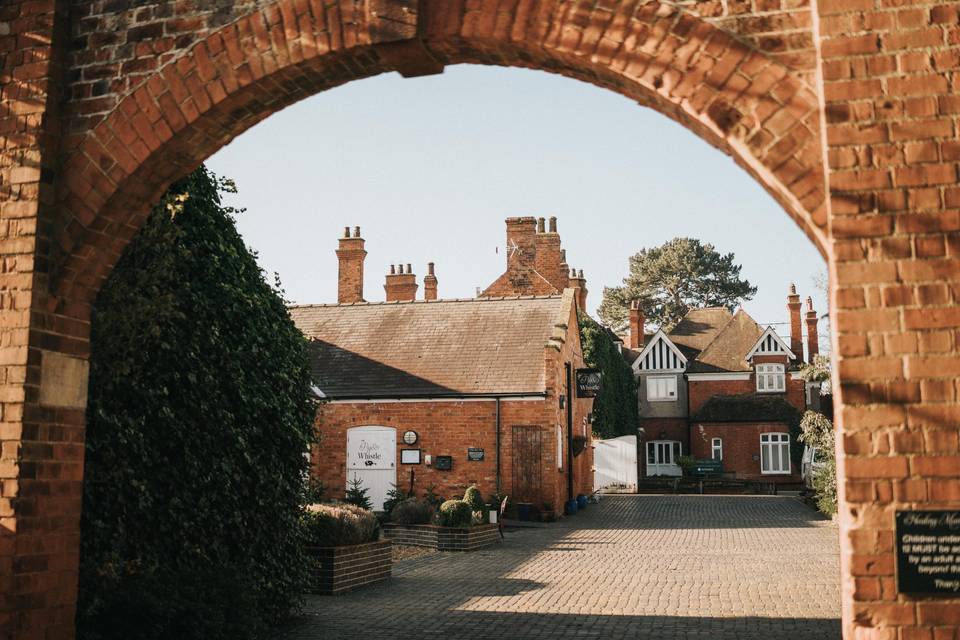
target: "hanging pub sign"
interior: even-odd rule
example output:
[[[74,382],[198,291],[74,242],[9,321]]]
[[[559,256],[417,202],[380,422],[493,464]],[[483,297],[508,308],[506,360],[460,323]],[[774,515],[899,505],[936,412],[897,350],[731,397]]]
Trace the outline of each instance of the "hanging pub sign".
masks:
[[[593,368],[581,368],[576,370],[576,387],[577,397],[583,398],[594,397],[598,394],[601,388],[601,384],[602,376],[600,370]]]
[[[483,448],[479,448],[469,447],[467,454],[467,459],[470,461],[483,461],[485,454]]]
[[[956,598],[960,593],[960,510],[947,511],[896,511],[896,522],[897,586],[899,593]]]

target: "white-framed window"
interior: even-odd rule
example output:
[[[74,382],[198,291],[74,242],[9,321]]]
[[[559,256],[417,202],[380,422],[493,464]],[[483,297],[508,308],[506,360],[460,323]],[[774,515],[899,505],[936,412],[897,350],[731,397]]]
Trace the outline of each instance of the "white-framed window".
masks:
[[[649,376],[646,381],[647,397],[648,401],[677,401],[677,376],[672,375],[670,376]]]
[[[785,433],[767,433],[761,435],[761,473],[766,474],[789,474],[791,470],[789,435]]]
[[[557,425],[556,430],[557,438],[557,465],[558,469],[563,469],[563,430],[561,425]]]
[[[785,367],[781,364],[771,363],[773,364],[757,364],[756,370],[757,391],[770,393],[785,392]]]
[[[712,438],[711,443],[711,455],[713,460],[718,461],[722,461],[723,457],[723,447],[721,438]]]

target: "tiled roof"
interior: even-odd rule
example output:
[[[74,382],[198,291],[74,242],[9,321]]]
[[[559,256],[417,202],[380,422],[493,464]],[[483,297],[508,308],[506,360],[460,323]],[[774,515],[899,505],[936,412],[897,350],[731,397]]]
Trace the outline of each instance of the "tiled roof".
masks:
[[[759,394],[745,394],[730,396],[714,396],[707,400],[693,417],[694,422],[790,422],[797,419],[799,411],[780,396],[767,396]]]
[[[311,362],[316,384],[330,398],[391,398],[433,395],[475,395],[499,393],[539,393],[544,391],[544,348],[559,329],[563,336],[574,304],[572,289],[559,296],[499,298],[301,306],[290,307],[290,314],[298,328],[310,339]]]
[[[747,372],[753,370],[745,357],[763,333],[763,329],[742,309],[737,311],[715,335],[711,342],[702,349],[694,361],[690,363],[687,369],[688,373],[727,372]]]
[[[732,316],[730,312],[724,307],[707,307],[709,308],[691,309],[678,324],[668,335],[671,341],[683,352],[685,357],[691,360],[710,343],[721,329],[725,326]]]

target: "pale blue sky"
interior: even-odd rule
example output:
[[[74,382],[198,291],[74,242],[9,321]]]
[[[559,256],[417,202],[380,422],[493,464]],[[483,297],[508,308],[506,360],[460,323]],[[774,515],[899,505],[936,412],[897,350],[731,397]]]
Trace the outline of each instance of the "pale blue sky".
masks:
[[[729,158],[674,122],[615,93],[577,81],[537,71],[461,65],[448,68],[442,75],[413,79],[390,74],[355,82],[307,99],[266,120],[208,159],[212,171],[235,179],[240,192],[229,203],[249,209],[237,219],[239,228],[266,271],[279,273],[289,299],[299,303],[336,302],[337,263],[334,251],[344,226],[361,226],[366,245],[365,298],[382,301],[384,275],[392,263],[410,263],[421,280],[428,261],[435,261],[441,297],[470,297],[504,270],[505,217],[521,215],[556,216],[569,263],[587,275],[591,312],[600,302],[603,285],[619,285],[626,274],[628,256],[642,247],[655,246],[675,236],[692,236],[736,254],[746,278],[759,287],[758,295],[744,307],[759,323],[786,322],[785,299],[789,282],[795,281],[802,296],[812,295],[821,314],[827,310],[823,293],[814,287],[814,278],[826,268],[816,249],[768,194]]]

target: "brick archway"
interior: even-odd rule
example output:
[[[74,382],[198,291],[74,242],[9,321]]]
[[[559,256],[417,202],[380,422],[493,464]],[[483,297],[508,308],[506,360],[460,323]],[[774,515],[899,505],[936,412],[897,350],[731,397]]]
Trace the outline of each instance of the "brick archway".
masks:
[[[185,174],[247,128],[296,101],[347,82],[393,70],[409,75],[441,72],[445,64],[472,63],[533,68],[570,76],[617,92],[668,115],[731,156],[777,200],[826,256],[826,216],[818,103],[815,90],[801,73],[697,16],[666,3],[652,2],[639,8],[627,2],[615,10],[588,9],[588,3],[540,2],[535,13],[497,10],[497,3],[488,3],[473,12],[442,0],[421,3],[374,0],[332,17],[298,0],[279,0],[214,31],[147,77],[77,141],[79,147],[63,161],[68,178],[58,193],[63,218],[55,240],[64,257],[53,288],[65,297],[90,300],[149,208],[172,181]]]
[[[16,0],[0,9],[0,136],[0,223],[5,268],[0,274],[0,394],[0,482],[0,627],[3,637],[71,638],[75,595],[90,305],[101,283],[163,189],[248,127],[295,101],[349,81],[393,70],[413,77],[459,62],[519,66],[563,74],[621,93],[676,120],[732,157],[775,197],[829,260],[838,411],[844,630],[847,638],[951,638],[960,627],[960,599],[923,600],[897,593],[894,575],[893,510],[960,507],[960,389],[956,384],[960,347],[960,100],[956,99],[960,18],[955,2],[917,1],[908,6],[876,0],[248,0],[197,9],[171,0],[128,10],[120,3],[70,5],[62,0]]]

